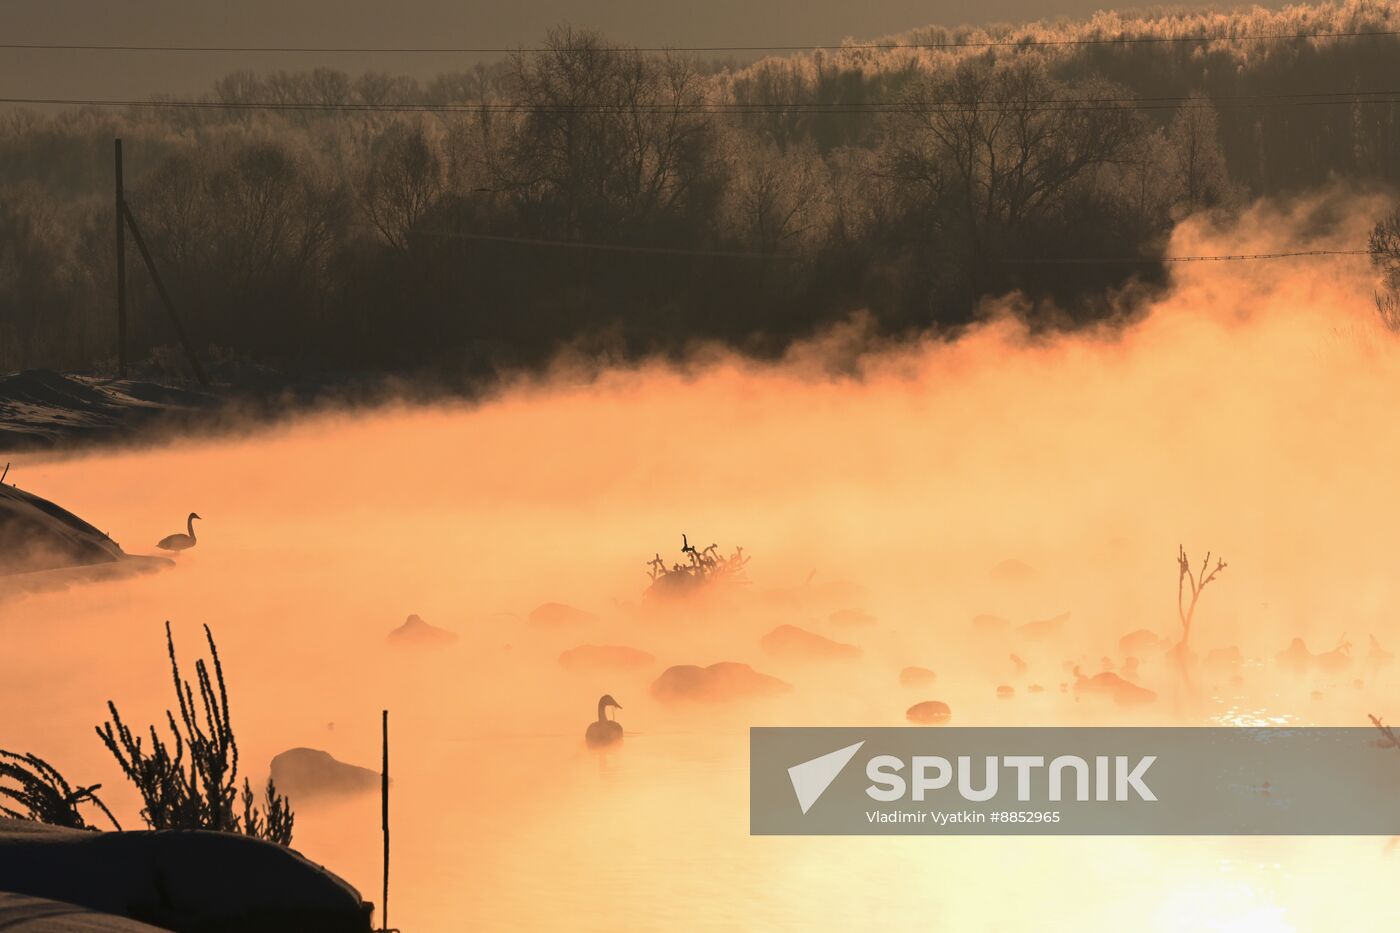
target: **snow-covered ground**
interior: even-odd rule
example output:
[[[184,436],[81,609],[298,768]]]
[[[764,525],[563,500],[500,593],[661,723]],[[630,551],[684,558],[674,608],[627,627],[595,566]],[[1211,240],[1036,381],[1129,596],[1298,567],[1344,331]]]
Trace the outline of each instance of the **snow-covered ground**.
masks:
[[[172,423],[183,422],[220,404],[216,394],[150,382],[70,375],[44,370],[32,370],[0,376],[0,451],[58,447],[72,443],[118,436],[138,427],[164,421]]]

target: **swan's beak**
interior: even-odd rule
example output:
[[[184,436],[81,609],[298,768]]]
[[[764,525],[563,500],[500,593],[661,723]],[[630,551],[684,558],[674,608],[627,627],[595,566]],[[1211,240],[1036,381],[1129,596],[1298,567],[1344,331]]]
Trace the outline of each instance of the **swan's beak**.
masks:
[[[611,705],[617,709],[622,709],[622,708],[621,704],[615,702]]]

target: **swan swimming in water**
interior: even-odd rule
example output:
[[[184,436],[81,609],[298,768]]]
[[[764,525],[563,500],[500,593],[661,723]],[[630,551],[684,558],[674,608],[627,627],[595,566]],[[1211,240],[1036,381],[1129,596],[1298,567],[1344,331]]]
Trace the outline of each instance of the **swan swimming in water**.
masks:
[[[586,744],[595,747],[613,744],[621,741],[623,734],[623,729],[620,723],[608,718],[607,711],[608,707],[623,708],[609,695],[603,695],[598,702],[598,719],[588,725],[585,736]]]
[[[202,517],[192,511],[187,518],[187,534],[172,534],[162,539],[156,546],[160,549],[171,551],[178,551],[192,548],[197,542],[193,526],[193,521]]]

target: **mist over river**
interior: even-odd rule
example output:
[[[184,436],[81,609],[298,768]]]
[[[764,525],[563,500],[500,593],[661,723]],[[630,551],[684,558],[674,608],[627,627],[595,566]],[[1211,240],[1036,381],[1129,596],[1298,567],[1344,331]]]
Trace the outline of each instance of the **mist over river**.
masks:
[[[1382,929],[1400,919],[1383,838],[769,838],[748,836],[747,731],[751,725],[902,725],[912,703],[946,701],[954,724],[1367,724],[1366,715],[1400,716],[1394,669],[1367,661],[1369,640],[1396,651],[1400,501],[1391,491],[1400,438],[1392,429],[1400,376],[1394,336],[1374,323],[1365,257],[1244,268],[1181,266],[1169,292],[1137,319],[1072,336],[1031,336],[997,308],[962,338],[890,345],[868,339],[858,321],[767,365],[704,351],[684,366],[560,368],[479,403],[320,411],[271,430],[63,457],[18,457],[8,478],[89,520],[138,554],[200,512],[199,543],[159,574],[0,601],[0,746],[39,753],[77,783],[97,783],[125,826],[138,826],[138,802],[93,732],[112,698],[133,725],[156,721],[173,701],[161,623],[170,619],[181,659],[191,666],[211,626],[227,678],[242,773],[261,783],[273,754],[304,745],[377,769],[380,709],[393,716],[393,925],[412,933],[474,929],[641,930],[665,929],[1234,930]],[[1188,685],[1160,654],[1142,657],[1138,680],[1157,700],[1127,709],[1059,686],[1124,662],[1118,639],[1138,629],[1177,638],[1176,547],[1200,561],[1208,549],[1229,565],[1202,595],[1190,641],[1198,655],[1237,645],[1242,665],[1202,668]],[[379,800],[374,794],[298,805],[294,846],[379,901]],[[681,537],[750,555],[746,582],[668,609],[643,596],[652,555],[679,562]],[[650,686],[669,665],[740,661],[793,687],[775,695],[666,703]],[[1292,236],[1302,204],[1290,212],[1259,206],[1228,232],[1197,221],[1178,228],[1172,254],[1269,249]],[[860,648],[859,656],[815,661],[765,649],[762,637],[787,624]],[[636,647],[655,660],[617,671],[565,668],[559,653],[587,644]],[[1297,636],[1316,654],[1352,643],[1344,669],[1289,674],[1274,659]],[[613,751],[588,750],[582,736],[603,693],[616,697],[626,737]],[[412,648],[385,642],[410,613],[460,636],[450,644]],[[558,623],[531,622],[532,609],[555,601],[593,614]],[[932,684],[902,685],[905,666],[934,670]],[[1040,638],[1016,627],[1070,613]],[[1335,230],[1337,244],[1365,236],[1361,212],[1355,229]],[[978,615],[1007,620],[1002,632],[972,624]]]

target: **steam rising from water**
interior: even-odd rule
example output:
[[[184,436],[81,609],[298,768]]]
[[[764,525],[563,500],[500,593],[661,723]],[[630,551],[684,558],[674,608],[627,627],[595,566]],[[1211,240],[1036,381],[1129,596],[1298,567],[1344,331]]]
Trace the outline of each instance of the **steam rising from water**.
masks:
[[[52,461],[18,460],[9,478],[89,519],[137,554],[200,511],[200,544],[164,574],[0,603],[2,746],[41,753],[82,784],[98,780],[129,825],[137,807],[91,730],[112,697],[132,722],[154,721],[170,700],[160,621],[172,619],[181,656],[192,660],[209,623],[221,647],[246,772],[258,783],[272,754],[302,744],[374,766],[379,708],[393,710],[396,874],[390,921],[412,931],[508,925],[566,929],[867,924],[872,914],[902,928],[935,917],[957,929],[1016,927],[1057,912],[1085,930],[1134,919],[1150,929],[1181,929],[1203,902],[1224,928],[1303,929],[1394,909],[1341,896],[1391,872],[1375,841],[750,839],[746,835],[746,727],[751,724],[902,724],[905,707],[926,698],[949,702],[957,723],[1286,721],[1362,725],[1367,712],[1393,713],[1393,678],[1365,666],[1367,635],[1400,650],[1393,554],[1400,550],[1400,506],[1389,493],[1400,437],[1389,429],[1400,382],[1394,337],[1372,324],[1370,274],[1364,258],[1177,266],[1172,291],[1133,323],[1069,337],[1033,338],[1003,313],[956,341],[872,347],[857,323],[768,366],[713,353],[681,369],[652,365],[519,383],[485,404],[324,413],[263,434]],[[1185,688],[1159,663],[1145,662],[1142,682],[1162,694],[1157,705],[1128,713],[1059,693],[1070,660],[1092,674],[1134,628],[1176,636],[1174,563],[1178,542],[1198,561],[1209,548],[1231,565],[1203,596],[1192,641],[1198,652],[1233,644],[1258,662]],[[1225,232],[1196,220],[1177,230],[1174,254],[1355,246],[1364,240],[1371,204],[1325,198],[1282,209],[1260,205]],[[745,546],[752,585],[704,612],[657,614],[640,599],[653,552],[677,561],[682,530],[696,543]],[[300,807],[297,846],[378,899],[377,800]],[[662,705],[646,689],[666,665],[740,660],[795,685],[781,698],[695,708]],[[862,646],[857,662],[797,663],[765,655],[759,637],[787,623]],[[1320,652],[1347,636],[1356,661],[1345,676],[1287,678],[1271,660],[1297,634]],[[563,670],[557,653],[580,644],[629,644],[657,655],[655,667],[608,676]],[[975,635],[969,620],[984,612],[1018,623],[1072,612],[1059,639],[1034,644]],[[623,703],[624,748],[603,758],[582,748],[582,733],[604,691]],[[411,612],[462,635],[456,646],[424,652],[388,650],[383,637]],[[552,599],[599,614],[576,630],[531,626],[525,614]],[[827,616],[853,606],[869,611],[875,626],[839,629]],[[908,664],[938,671],[932,687],[900,687],[897,672]],[[1010,557],[1035,568],[1031,579],[1000,581],[989,570]],[[1002,902],[1009,872],[1027,874],[1025,903]],[[999,683],[1017,685],[1015,700],[995,700]],[[1030,664],[1018,678],[1008,653]]]

